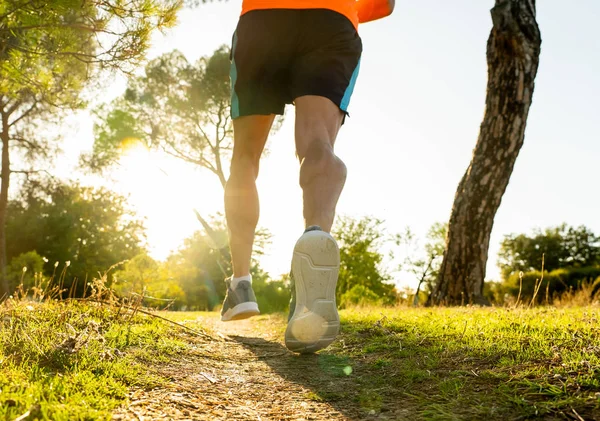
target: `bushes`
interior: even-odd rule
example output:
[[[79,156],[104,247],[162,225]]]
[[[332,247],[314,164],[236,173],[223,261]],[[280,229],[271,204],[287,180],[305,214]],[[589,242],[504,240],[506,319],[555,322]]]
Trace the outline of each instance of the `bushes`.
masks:
[[[354,306],[363,306],[378,305],[382,304],[382,299],[378,295],[368,288],[362,285],[355,285],[349,290],[344,293],[341,297],[340,302],[340,306],[343,308]]]
[[[548,292],[549,301],[565,293],[581,289],[583,285],[593,283],[600,286],[600,266],[591,266],[587,267],[566,269],[559,269],[548,272],[544,272],[543,280],[536,298],[536,303],[543,303],[546,299],[546,289]],[[536,283],[541,279],[541,272],[537,271],[531,271],[523,274],[521,296],[521,301],[525,302],[529,302],[534,295]],[[513,274],[497,288],[506,294],[516,299],[519,293],[520,281],[519,274]],[[592,293],[596,292],[600,287],[595,287]],[[495,291],[495,296],[499,297],[498,291]]]
[[[284,312],[288,311],[291,293],[290,290],[289,281],[285,278],[278,280],[274,280],[268,281],[262,278],[253,279],[253,288],[256,295],[258,305],[262,314],[266,314],[278,312]]]
[[[22,283],[25,290],[26,290],[34,286],[35,280],[35,275],[42,272],[44,263],[43,257],[34,251],[23,253],[11,259],[10,263],[7,268],[7,277],[9,281],[9,290],[13,291]]]

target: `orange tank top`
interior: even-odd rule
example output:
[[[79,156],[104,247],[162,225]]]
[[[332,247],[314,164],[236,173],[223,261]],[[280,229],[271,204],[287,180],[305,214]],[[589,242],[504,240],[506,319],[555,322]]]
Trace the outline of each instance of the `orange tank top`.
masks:
[[[242,15],[252,10],[273,9],[328,9],[339,13],[347,17],[357,29],[359,21],[356,6],[355,7],[356,0],[243,0],[242,7]]]

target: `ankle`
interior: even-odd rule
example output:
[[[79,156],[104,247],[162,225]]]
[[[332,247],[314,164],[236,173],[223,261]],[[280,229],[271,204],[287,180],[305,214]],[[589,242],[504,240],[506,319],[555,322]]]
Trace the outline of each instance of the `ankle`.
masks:
[[[252,277],[250,274],[246,274],[248,275],[234,277],[234,276],[231,277],[230,284],[231,289],[235,289],[240,281],[248,281],[251,285],[252,283]]]
[[[314,225],[310,224],[312,225],[307,225],[304,232],[305,233],[312,231],[323,231],[320,225]]]

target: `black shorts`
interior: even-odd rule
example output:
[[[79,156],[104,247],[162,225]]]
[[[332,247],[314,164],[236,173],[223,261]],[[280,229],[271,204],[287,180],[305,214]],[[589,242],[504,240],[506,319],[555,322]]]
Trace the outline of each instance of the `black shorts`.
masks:
[[[327,9],[267,9],[251,11],[241,16],[233,37],[231,52],[231,68],[230,73],[232,88],[231,115],[234,119],[241,116],[256,115],[283,114],[285,105],[304,95],[314,95],[328,98],[346,113],[358,73],[362,48],[362,42],[353,24],[343,15]]]

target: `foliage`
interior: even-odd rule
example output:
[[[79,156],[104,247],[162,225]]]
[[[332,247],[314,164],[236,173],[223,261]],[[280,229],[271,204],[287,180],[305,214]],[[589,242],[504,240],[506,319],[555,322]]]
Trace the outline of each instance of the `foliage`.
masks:
[[[84,187],[77,184],[51,183],[47,185],[31,182],[23,190],[20,198],[9,203],[6,232],[9,246],[7,252],[9,261],[23,253],[34,251],[45,258],[44,273],[50,276],[54,271],[56,262],[70,262],[65,284],[69,286],[74,277],[79,279],[77,292],[80,297],[83,290],[83,281],[105,271],[114,264],[135,257],[141,250],[144,236],[142,222],[136,219],[132,210],[128,209],[125,198],[103,188]]]
[[[3,150],[1,167],[0,208],[0,295],[8,290],[7,273],[5,222],[11,173],[16,172],[31,175],[38,160],[48,161],[57,150],[56,143],[57,138],[48,127],[61,120],[66,111],[84,107],[81,95],[85,85],[105,68],[128,70],[139,63],[148,47],[152,31],[174,25],[175,13],[182,3],[178,0],[133,0],[126,2],[119,0],[5,0],[0,3],[0,138]],[[14,170],[11,166],[11,160],[29,166]]]
[[[564,293],[579,290],[583,285],[593,283],[600,275],[600,266],[590,266],[562,269],[558,269],[551,271],[544,271],[543,280],[541,271],[532,271],[523,273],[521,286],[520,274],[513,274],[506,280],[501,283],[498,287],[503,294],[508,294],[514,301],[519,295],[519,291],[521,288],[521,301],[525,303],[529,303],[534,295],[535,287],[539,284],[539,291],[536,297],[536,303],[546,303],[546,291],[548,291],[548,303],[550,304]]]
[[[584,226],[575,228],[563,224],[556,227],[551,227],[544,230],[535,230],[532,235],[521,234],[517,235],[513,234],[505,236],[501,244],[501,249],[498,256],[499,264],[504,279],[508,279],[512,275],[517,274],[521,271],[528,272],[541,269],[542,255],[544,255],[544,269],[550,271],[562,268],[582,267],[600,265],[600,237]]]
[[[159,275],[159,264],[153,259],[145,253],[137,255],[123,265],[123,268],[114,274],[113,290],[122,295],[138,294],[143,296],[147,292],[149,285],[160,282]]]
[[[5,0],[0,3],[0,102],[3,115],[18,115],[20,119],[29,117],[39,111],[51,112],[50,109],[80,107],[79,95],[84,85],[94,74],[94,69],[107,68],[130,70],[139,63],[148,47],[153,30],[169,27],[175,23],[175,14],[180,5],[178,0],[134,0],[124,3],[118,0],[61,0],[52,2],[37,0]],[[22,141],[35,142],[37,136]],[[13,121],[9,126],[15,125],[18,121]]]
[[[226,242],[219,247],[213,245],[210,236],[198,230],[190,237],[184,240],[184,244],[179,250],[168,257],[166,264],[166,270],[170,277],[178,281],[180,288],[185,292],[187,310],[211,310],[222,301],[225,293],[225,285],[224,280],[230,272],[229,252],[226,246]],[[225,233],[224,229],[220,231],[221,235]]]
[[[38,254],[34,251],[22,253],[10,260],[7,273],[10,288],[14,291],[18,285],[22,285],[26,290],[34,286],[36,274],[42,274],[44,262],[43,257]]]
[[[340,307],[345,308],[356,306],[362,307],[363,306],[373,306],[381,304],[382,300],[379,296],[368,288],[363,285],[354,285],[353,287],[344,293],[341,297],[340,303]]]
[[[113,289],[120,297],[134,301],[142,300],[143,305],[151,307],[162,308],[168,308],[172,310],[179,310],[185,305],[186,299],[185,293],[180,286],[178,280],[171,277],[169,271],[164,263],[156,261],[144,252],[134,257],[123,265],[114,275]]]
[[[0,91],[4,93],[21,93],[25,89],[31,95],[41,95],[45,100],[55,102],[63,93],[69,96],[76,92],[62,88],[74,82],[77,90],[81,88],[81,83],[89,78],[93,67],[129,70],[139,63],[148,48],[152,31],[172,26],[175,22],[175,14],[180,5],[180,1],[134,0],[125,3],[118,0],[62,0],[49,2],[38,0],[5,0],[0,5]]]
[[[384,255],[379,249],[388,241],[383,231],[383,221],[379,219],[368,216],[358,219],[343,216],[338,218],[331,233],[337,241],[340,248],[340,269],[336,293],[337,301],[341,303],[343,295],[355,286],[360,285],[371,291],[386,304],[392,304],[396,301],[394,286],[388,283],[391,277],[382,266]]]
[[[284,312],[288,310],[291,296],[290,289],[290,281],[287,275],[278,280],[271,280],[264,276],[258,276],[254,275],[252,283],[253,289],[257,298],[257,301],[261,314],[267,314],[279,312]]]
[[[486,281],[484,285],[484,297],[493,305],[503,305],[516,302],[517,296],[512,296],[507,290],[507,288],[504,282],[494,281]]]

